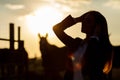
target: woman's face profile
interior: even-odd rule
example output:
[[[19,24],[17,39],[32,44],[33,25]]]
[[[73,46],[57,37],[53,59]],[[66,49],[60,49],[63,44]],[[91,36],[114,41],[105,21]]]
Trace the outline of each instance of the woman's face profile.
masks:
[[[81,31],[84,33],[88,34],[92,34],[94,30],[95,26],[95,19],[93,15],[89,14],[87,14],[84,18],[82,22],[82,27]]]

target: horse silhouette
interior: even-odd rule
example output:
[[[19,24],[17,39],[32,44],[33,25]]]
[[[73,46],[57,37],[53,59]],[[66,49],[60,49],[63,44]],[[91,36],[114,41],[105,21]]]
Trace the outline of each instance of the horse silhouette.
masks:
[[[38,35],[40,39],[40,43],[39,41],[40,46],[40,50],[42,55],[42,64],[44,68],[45,73],[45,77],[47,74],[48,77],[52,79],[56,77],[57,75],[58,77],[60,72],[65,70],[66,68],[66,64],[67,60],[68,56],[67,58],[68,51],[67,47],[59,47],[55,45],[49,43],[47,39],[48,38],[48,34],[47,33],[45,37],[44,37],[39,34]]]

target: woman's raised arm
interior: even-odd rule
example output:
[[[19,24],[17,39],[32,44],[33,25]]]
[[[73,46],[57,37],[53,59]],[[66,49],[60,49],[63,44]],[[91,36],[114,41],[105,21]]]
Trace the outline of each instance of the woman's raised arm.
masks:
[[[71,36],[70,36],[65,33],[64,31],[65,29],[70,27],[76,23],[74,19],[70,14],[69,16],[68,16],[62,21],[54,26],[53,25],[53,30],[58,38],[67,46],[70,48],[77,48],[79,44],[78,43],[82,42],[77,39],[77,43],[75,38],[74,40]]]

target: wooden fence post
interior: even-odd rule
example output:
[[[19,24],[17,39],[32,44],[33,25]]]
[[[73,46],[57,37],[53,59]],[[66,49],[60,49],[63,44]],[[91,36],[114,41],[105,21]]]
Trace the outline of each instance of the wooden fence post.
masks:
[[[10,38],[10,50],[14,50],[14,24],[12,23],[10,23],[10,34],[9,32],[10,36],[9,34]]]

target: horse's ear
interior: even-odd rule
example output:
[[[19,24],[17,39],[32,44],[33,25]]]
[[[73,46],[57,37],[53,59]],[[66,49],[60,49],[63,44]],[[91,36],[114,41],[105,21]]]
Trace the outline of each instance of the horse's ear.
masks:
[[[46,33],[46,39],[48,37],[48,33]]]
[[[40,32],[39,34],[38,32],[38,37],[41,38]]]

